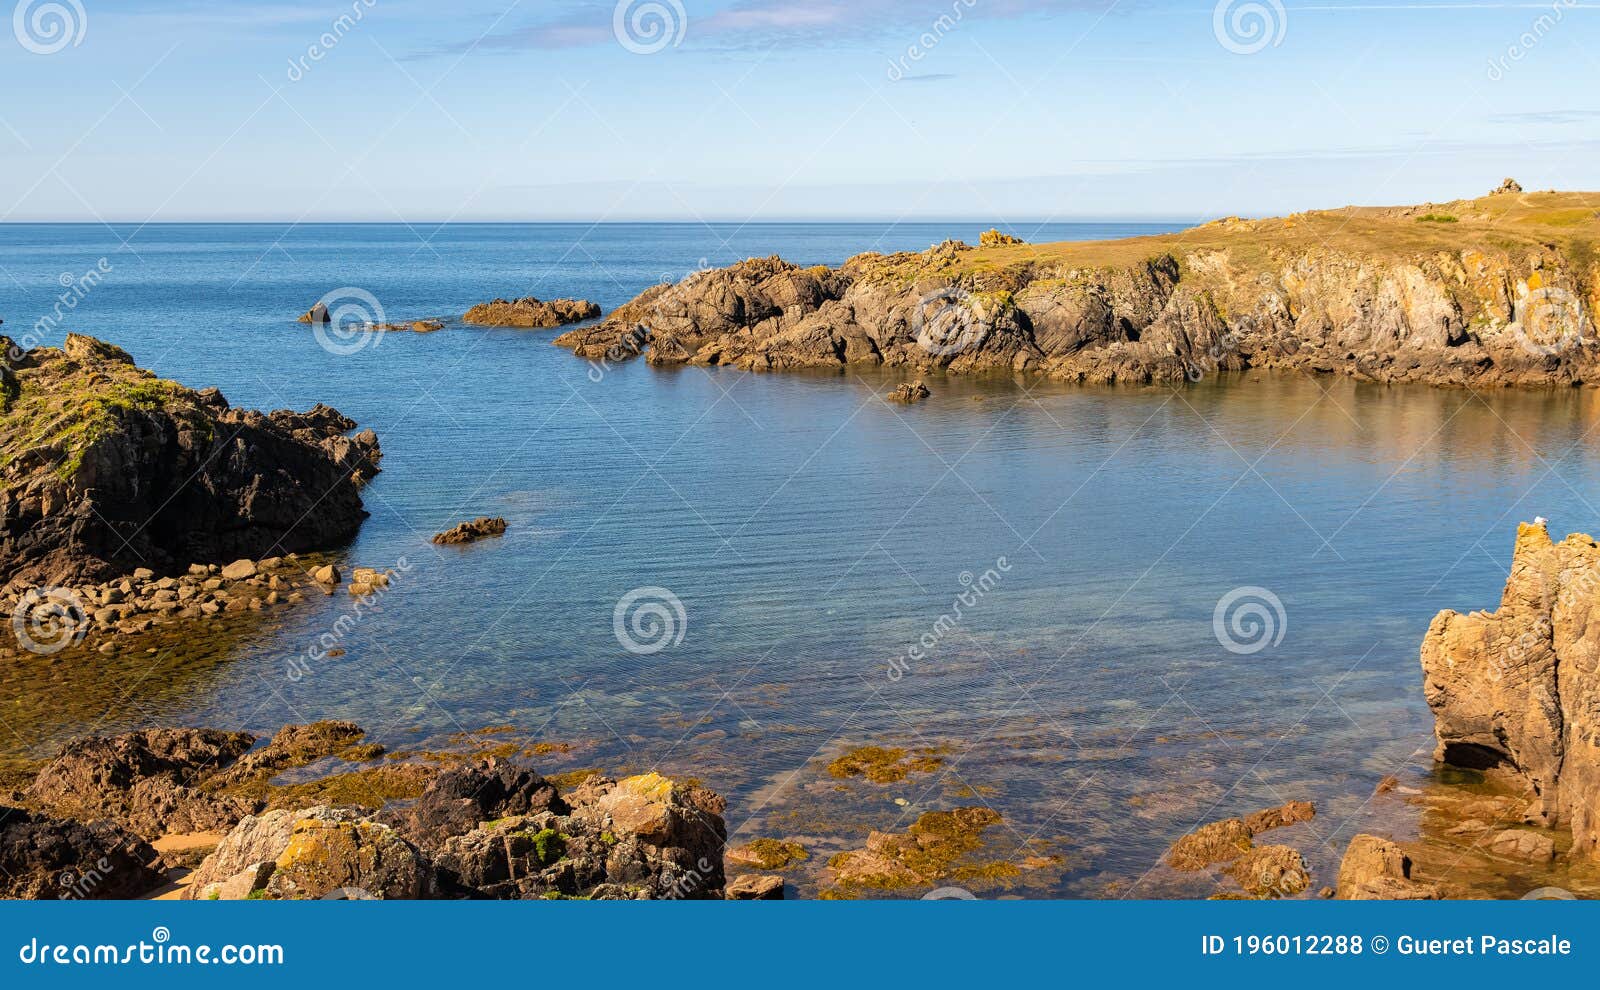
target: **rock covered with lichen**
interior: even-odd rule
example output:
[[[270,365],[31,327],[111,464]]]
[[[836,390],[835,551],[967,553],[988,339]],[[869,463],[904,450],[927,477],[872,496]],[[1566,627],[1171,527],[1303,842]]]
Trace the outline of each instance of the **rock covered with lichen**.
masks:
[[[329,407],[267,413],[232,408],[218,390],[195,391],[137,368],[128,354],[112,344],[70,333],[63,347],[21,351],[4,337],[6,374],[0,404],[0,579],[14,586],[108,579],[142,568],[168,573],[200,560],[221,562],[330,547],[350,537],[365,516],[358,488],[377,471],[378,441],[371,431],[350,435],[356,424]]]

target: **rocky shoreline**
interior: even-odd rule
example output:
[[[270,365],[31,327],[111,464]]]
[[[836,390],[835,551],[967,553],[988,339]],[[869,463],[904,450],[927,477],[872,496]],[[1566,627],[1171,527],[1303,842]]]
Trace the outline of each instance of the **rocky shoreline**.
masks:
[[[1227,371],[1279,369],[1344,375],[1372,381],[1481,386],[1570,386],[1600,382],[1600,343],[1592,332],[1600,301],[1600,265],[1589,246],[1600,231],[1600,221],[1583,194],[1523,193],[1512,184],[1483,199],[1397,208],[1349,208],[1254,221],[1230,218],[1169,236],[1035,246],[990,236],[977,248],[952,240],[921,253],[856,255],[837,268],[799,266],[771,256],[694,274],[677,284],[654,286],[597,324],[569,331],[555,342],[594,362],[617,362],[641,355],[652,365],[724,365],[752,371],[881,367],[914,371],[1029,373],[1074,382],[1180,383]]]
[[[366,515],[358,489],[377,473],[381,449],[371,430],[351,435],[357,424],[322,404],[304,413],[233,409],[217,389],[195,391],[137,368],[126,351],[93,338],[69,333],[63,347],[21,352],[7,337],[0,340],[7,353],[0,452],[0,574],[13,594],[34,586],[113,580],[145,568],[160,576],[181,572],[195,562],[215,563],[324,549],[350,538]]]
[[[176,894],[187,899],[445,898],[456,899],[771,899],[774,879],[744,874],[730,882],[724,871],[725,830],[722,798],[702,787],[649,773],[617,779],[595,775],[561,789],[537,773],[495,758],[385,762],[383,747],[362,742],[364,731],[347,722],[287,726],[263,745],[250,734],[209,729],[157,729],[70,742],[21,789],[0,797],[0,896],[56,899],[137,897],[181,878]],[[285,771],[330,763],[340,768],[314,781],[287,785],[274,782]],[[159,846],[183,848],[180,856],[162,856]]]

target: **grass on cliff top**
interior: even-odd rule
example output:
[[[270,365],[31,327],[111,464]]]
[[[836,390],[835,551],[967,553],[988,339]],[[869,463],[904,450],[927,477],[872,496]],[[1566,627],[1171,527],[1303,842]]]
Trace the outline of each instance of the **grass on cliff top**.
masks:
[[[16,370],[17,389],[0,405],[0,471],[4,471],[16,458],[31,450],[58,447],[56,472],[64,479],[74,475],[86,450],[97,440],[111,432],[122,415],[131,411],[167,410],[181,416],[192,413],[196,423],[205,419],[194,407],[191,390],[175,382],[164,380],[132,365],[114,362],[83,363],[71,360],[54,348],[42,348],[31,353],[33,366]]]
[[[1227,250],[1239,261],[1265,260],[1274,252],[1322,248],[1398,258],[1441,252],[1458,252],[1471,248],[1516,252],[1553,244],[1578,260],[1594,258],[1594,245],[1600,241],[1600,192],[1547,192],[1492,195],[1477,199],[1403,207],[1354,207],[1298,213],[1285,217],[1257,220],[1223,219],[1175,233],[1104,241],[1064,242],[987,247],[960,253],[948,266],[954,273],[995,271],[1023,264],[1055,264],[1086,268],[1118,268],[1131,266],[1170,253],[1180,257],[1192,251]],[[1437,222],[1447,215],[1453,222]]]

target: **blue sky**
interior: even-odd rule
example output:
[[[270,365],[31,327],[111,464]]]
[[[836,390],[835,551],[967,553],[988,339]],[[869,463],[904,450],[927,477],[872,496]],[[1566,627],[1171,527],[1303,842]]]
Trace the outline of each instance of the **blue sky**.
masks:
[[[0,218],[11,221],[684,219],[1201,217],[1270,214],[1317,206],[1440,200],[1483,193],[1508,174],[1532,188],[1600,188],[1600,8],[1576,0],[1526,4],[1119,0],[629,0],[609,2],[358,0],[204,3],[169,0],[18,0],[0,50]]]

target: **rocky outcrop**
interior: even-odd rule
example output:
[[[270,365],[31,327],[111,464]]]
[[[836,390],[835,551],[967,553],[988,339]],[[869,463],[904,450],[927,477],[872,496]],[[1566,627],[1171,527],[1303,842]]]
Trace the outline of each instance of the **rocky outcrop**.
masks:
[[[462,545],[472,543],[485,538],[500,536],[504,534],[507,528],[507,520],[497,517],[481,517],[474,520],[462,523],[444,532],[439,533],[432,537],[432,542],[437,545]]]
[[[155,865],[159,855],[148,843],[108,822],[85,823],[40,815],[9,807],[0,807],[0,898],[46,900],[126,899],[140,896],[160,884],[163,877]]]
[[[255,743],[253,735],[209,729],[158,729],[138,731],[112,737],[92,737],[67,743],[55,759],[46,765],[24,793],[30,806],[49,809],[52,814],[87,821],[110,819],[137,833],[153,837],[168,832],[201,832],[227,828],[249,809],[238,802],[208,794],[197,786],[202,777],[228,766]]]
[[[1412,879],[1413,863],[1401,848],[1393,842],[1368,834],[1360,834],[1353,837],[1341,862],[1336,893],[1340,900],[1433,900],[1441,897],[1437,887]]]
[[[1482,771],[1526,788],[1530,800],[1524,817],[1529,823],[1571,829],[1573,855],[1594,858],[1600,846],[1600,822],[1592,808],[1593,795],[1600,789],[1600,546],[1587,535],[1575,534],[1554,544],[1543,521],[1519,526],[1510,574],[1495,612],[1441,612],[1431,623],[1421,649],[1425,696],[1435,718],[1436,759],[1444,763]]]
[[[461,318],[464,323],[484,326],[526,328],[551,328],[596,318],[601,315],[601,307],[587,300],[558,299],[545,302],[532,296],[511,300],[500,298],[473,307]]]
[[[351,537],[365,515],[358,488],[377,471],[378,441],[371,431],[349,435],[357,424],[321,404],[306,413],[234,410],[215,388],[197,392],[138,369],[127,353],[105,342],[74,334],[62,346],[20,353],[3,337],[0,343],[12,356],[0,407],[0,571],[15,591],[26,585],[108,580],[142,568],[171,573],[195,562],[224,562],[329,547]]]
[[[994,227],[980,234],[979,247],[990,247],[1020,245],[1026,243],[1023,239],[1004,233]]]
[[[1014,249],[947,242],[923,253],[854,256],[838,269],[796,266],[773,256],[694,274],[676,285],[653,287],[596,325],[564,333],[556,342],[593,361],[620,361],[641,354],[652,364],[729,365],[753,371],[870,366],[963,372],[1023,371],[1071,381],[1181,383],[1221,371],[1278,368],[1383,381],[1471,385],[1563,386],[1600,381],[1600,343],[1591,331],[1600,296],[1600,263],[1586,246],[1600,233],[1600,222],[1581,194],[1532,194],[1418,207],[1321,211],[1262,221],[1229,219],[1171,236]],[[1418,222],[1445,215],[1451,223]]]

